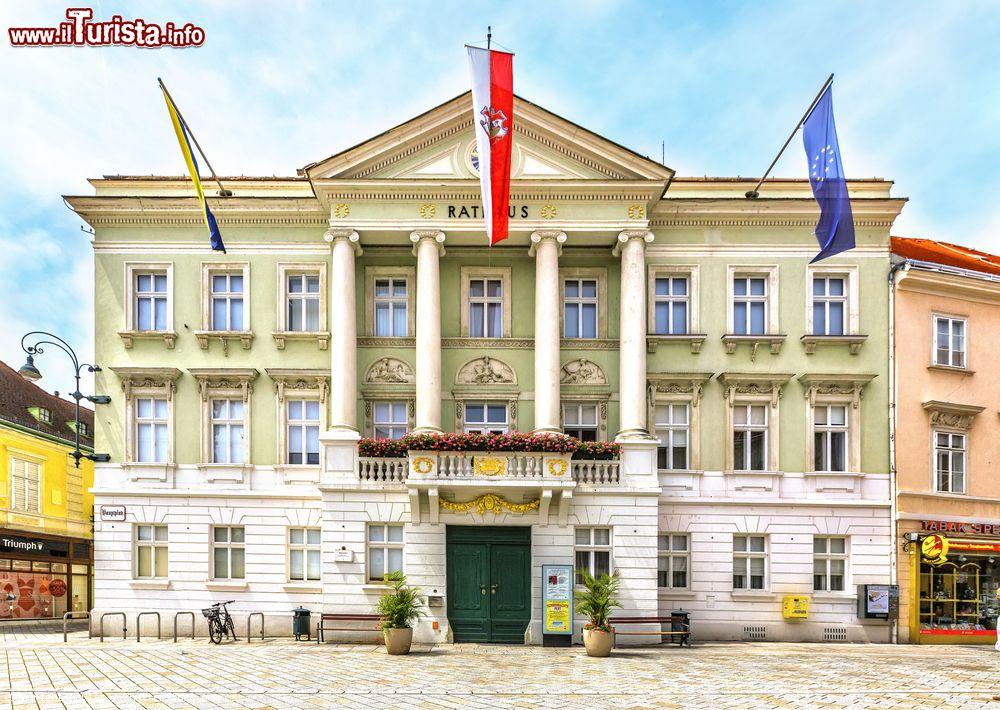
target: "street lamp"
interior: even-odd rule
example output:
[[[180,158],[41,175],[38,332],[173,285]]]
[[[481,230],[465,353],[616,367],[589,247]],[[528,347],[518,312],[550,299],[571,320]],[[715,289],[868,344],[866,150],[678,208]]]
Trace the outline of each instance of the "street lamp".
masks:
[[[85,396],[80,391],[81,370],[85,367],[88,372],[101,372],[100,366],[80,362],[76,354],[67,342],[55,335],[41,331],[32,331],[23,336],[21,342],[22,349],[27,353],[26,362],[18,371],[21,376],[33,382],[38,380],[43,376],[34,363],[34,355],[44,354],[43,345],[53,345],[62,350],[71,358],[74,368],[76,388],[70,395],[74,398],[76,407],[75,445],[72,456],[78,469],[81,459],[85,458],[97,462],[110,462],[110,455],[94,453],[86,454],[80,450],[80,400],[85,399],[95,404],[108,404],[112,399],[106,395]],[[34,339],[33,344],[28,344],[28,339]]]

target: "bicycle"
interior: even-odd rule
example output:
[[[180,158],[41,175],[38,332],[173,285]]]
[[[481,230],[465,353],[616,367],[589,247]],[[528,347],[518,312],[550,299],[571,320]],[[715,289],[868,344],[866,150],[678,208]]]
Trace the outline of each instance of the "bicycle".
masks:
[[[212,604],[210,608],[202,609],[203,616],[208,620],[209,637],[211,642],[215,644],[220,644],[224,636],[231,636],[233,641],[238,640],[232,618],[227,609],[227,605],[231,603],[235,603],[235,599],[230,601]]]

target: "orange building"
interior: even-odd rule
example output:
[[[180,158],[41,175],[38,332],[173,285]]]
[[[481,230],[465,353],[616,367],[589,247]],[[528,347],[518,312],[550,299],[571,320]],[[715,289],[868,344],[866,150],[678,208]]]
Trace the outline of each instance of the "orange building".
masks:
[[[894,263],[892,280],[894,407],[895,515],[902,546],[897,568],[900,591],[900,641],[919,643],[995,643],[1000,604],[1000,478],[995,467],[1000,455],[1000,379],[996,374],[1000,350],[1000,257],[954,245],[920,239],[892,238]]]

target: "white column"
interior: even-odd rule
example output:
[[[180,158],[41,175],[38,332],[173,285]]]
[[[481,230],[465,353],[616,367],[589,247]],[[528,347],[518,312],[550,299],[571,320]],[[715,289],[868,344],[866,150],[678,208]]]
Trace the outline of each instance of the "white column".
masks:
[[[415,432],[441,432],[441,328],[439,260],[444,253],[445,234],[439,230],[419,230],[411,233],[410,237],[417,260],[416,311],[416,383]]]
[[[535,433],[551,433],[560,432],[560,288],[558,262],[562,244],[566,241],[566,234],[557,230],[544,230],[531,233],[531,245],[529,252],[535,259],[534,385]]]
[[[653,234],[646,230],[621,231],[613,253],[621,257],[620,333],[620,388],[620,425],[619,438],[641,438],[647,433],[646,378],[646,282],[645,245],[653,241]]]
[[[349,229],[329,229],[323,237],[332,244],[331,264],[332,270],[329,288],[330,294],[331,368],[331,398],[330,429],[357,431],[357,349],[355,257],[362,253],[357,232]]]

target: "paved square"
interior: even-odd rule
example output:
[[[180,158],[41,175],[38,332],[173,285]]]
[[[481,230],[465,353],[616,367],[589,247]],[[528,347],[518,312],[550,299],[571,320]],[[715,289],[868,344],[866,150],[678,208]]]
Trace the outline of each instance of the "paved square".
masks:
[[[382,647],[267,640],[210,646],[206,641],[109,640],[102,644],[75,630],[65,645],[57,625],[0,625],[3,651],[0,673],[0,705],[16,708],[446,708],[579,708],[583,707],[682,708],[1000,708],[1000,655],[990,647],[928,647],[832,644],[702,644],[691,648],[622,649],[609,659],[588,659],[582,649],[463,645],[416,648],[408,657],[388,657]]]

